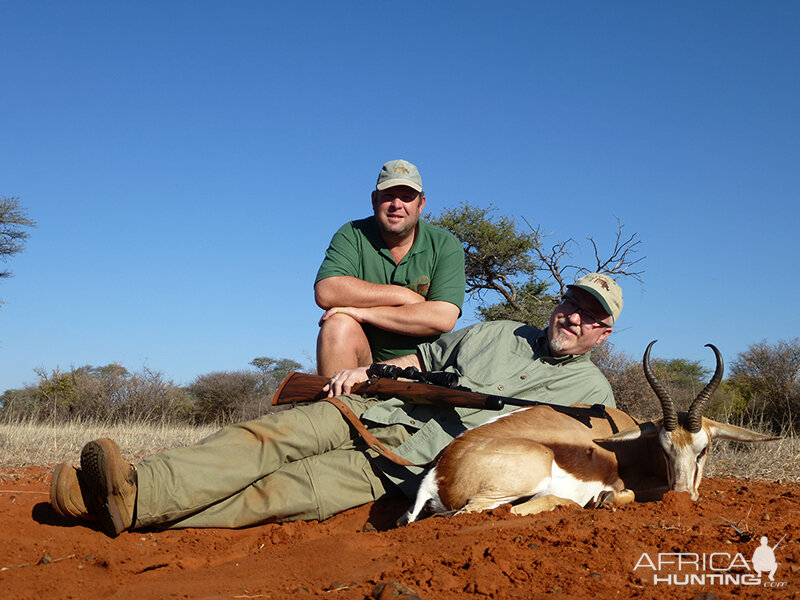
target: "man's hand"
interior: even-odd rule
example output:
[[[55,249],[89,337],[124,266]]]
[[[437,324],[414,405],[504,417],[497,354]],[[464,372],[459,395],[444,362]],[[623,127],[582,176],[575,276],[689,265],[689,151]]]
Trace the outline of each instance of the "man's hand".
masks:
[[[356,368],[343,370],[334,375],[327,384],[323,387],[322,391],[327,393],[328,397],[338,396],[338,395],[350,393],[354,385],[368,380],[367,371],[369,366],[362,366]],[[408,367],[412,367],[420,370],[423,368],[420,358],[416,353],[404,356],[390,359],[382,363],[396,366],[402,369]]]
[[[368,366],[340,371],[332,377],[328,384],[323,387],[322,391],[327,393],[328,398],[349,393],[354,385],[368,380],[367,372]]]
[[[318,325],[321,326],[329,318],[335,314],[345,314],[349,316],[359,323],[363,323],[364,321],[362,310],[356,307],[332,307],[324,312],[319,321]]]
[[[332,307],[323,314],[319,322],[320,327],[328,319],[335,314],[346,314],[360,324],[366,323],[387,331],[415,336],[437,335],[448,332],[454,327],[459,315],[459,308],[455,305],[445,301],[425,301],[418,303],[400,306],[356,307]]]

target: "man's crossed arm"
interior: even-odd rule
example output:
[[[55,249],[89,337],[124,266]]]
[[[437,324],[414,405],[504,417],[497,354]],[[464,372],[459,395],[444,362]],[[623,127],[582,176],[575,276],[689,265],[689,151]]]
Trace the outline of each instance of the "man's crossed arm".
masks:
[[[455,326],[460,310],[458,306],[446,301],[426,301],[424,297],[405,287],[396,285],[370,283],[350,276],[337,276],[321,280],[315,284],[315,300],[320,307],[327,310],[320,319],[320,325],[334,314],[343,313],[360,323],[367,323],[384,330],[416,336],[434,335],[449,332]]]

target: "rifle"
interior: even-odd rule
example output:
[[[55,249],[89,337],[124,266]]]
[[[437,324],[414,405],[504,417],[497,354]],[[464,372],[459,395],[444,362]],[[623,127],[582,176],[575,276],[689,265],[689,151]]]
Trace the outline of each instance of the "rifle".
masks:
[[[499,411],[507,405],[524,407],[533,406],[548,406],[557,411],[579,418],[595,417],[606,418],[607,414],[603,405],[597,404],[590,407],[570,407],[535,401],[474,392],[467,388],[455,386],[456,377],[453,373],[435,372],[420,372],[415,369],[396,370],[396,366],[385,369],[389,365],[373,365],[368,372],[370,379],[354,385],[350,393],[388,398],[394,397],[409,403],[480,409]],[[321,400],[327,396],[321,389],[331,380],[326,377],[296,372],[292,372],[281,383],[271,402],[273,406]],[[424,382],[412,381],[401,381],[391,378],[392,373],[396,376],[418,378]],[[380,373],[389,374],[390,377],[375,375]],[[431,379],[438,383],[430,383]]]
[[[772,550],[774,551],[781,542],[785,539],[786,535],[786,533],[773,547],[772,545]]]

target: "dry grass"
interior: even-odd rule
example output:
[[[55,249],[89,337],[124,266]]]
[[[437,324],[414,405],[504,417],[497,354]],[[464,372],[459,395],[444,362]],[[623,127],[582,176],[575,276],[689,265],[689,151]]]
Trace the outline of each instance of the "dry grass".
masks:
[[[800,439],[795,435],[788,435],[776,441],[747,444],[725,441],[715,442],[705,472],[706,477],[742,477],[752,479],[770,481],[788,481],[800,483]]]
[[[783,433],[779,440],[753,443],[742,443],[720,440],[714,442],[705,473],[709,477],[735,477],[769,481],[788,481],[800,483],[800,438],[787,421],[783,426]],[[717,417],[720,421],[768,435],[774,435],[768,425],[769,421],[764,414],[756,415],[747,423],[734,416],[724,414]]]
[[[192,444],[216,431],[214,426],[193,427],[189,426],[155,426],[151,424],[134,424],[117,425],[76,421],[56,426],[26,421],[27,422],[0,423],[0,467],[56,464],[64,461],[77,464],[81,449],[87,441],[101,437],[110,437],[119,444],[124,456],[135,462],[151,454],[170,448]],[[800,482],[800,439],[795,435],[788,435],[777,441],[751,444],[743,444],[724,441],[716,441],[704,474],[708,477],[738,477],[762,480]]]
[[[53,425],[25,421],[0,423],[0,467],[56,464],[61,461],[78,465],[80,452],[85,443],[95,438],[106,437],[114,439],[119,445],[124,456],[135,462],[148,455],[170,448],[192,444],[216,431],[217,427],[209,426],[198,427],[171,425],[158,426],[140,423],[113,425],[104,423],[75,421],[58,425]]]

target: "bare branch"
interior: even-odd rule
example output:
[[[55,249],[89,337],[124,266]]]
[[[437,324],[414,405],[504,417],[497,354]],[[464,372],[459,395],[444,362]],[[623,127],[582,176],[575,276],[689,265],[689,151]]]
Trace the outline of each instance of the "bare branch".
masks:
[[[514,309],[519,310],[522,308],[517,300],[517,286],[505,276],[500,276],[500,280],[505,288],[498,286],[496,288],[506,299],[508,302]]]
[[[523,217],[523,220],[532,231],[536,241],[535,250],[542,265],[538,270],[549,273],[558,286],[559,290],[557,295],[561,296],[565,293],[567,284],[565,274],[568,269],[574,269],[579,270],[579,267],[570,264],[564,265],[560,262],[567,257],[571,257],[571,247],[576,244],[575,240],[572,238],[557,243],[551,247],[549,253],[544,252],[544,239],[550,234],[545,234],[540,227],[534,228],[528,220]]]
[[[623,239],[623,232],[624,226],[617,216],[618,227],[613,248],[607,257],[603,257],[594,238],[590,237],[585,238],[592,244],[596,265],[594,271],[613,275],[630,277],[642,283],[642,275],[645,271],[635,269],[635,265],[641,262],[646,257],[633,257],[639,252],[638,247],[641,242],[635,233]],[[551,247],[549,252],[545,252],[543,240],[549,235],[544,233],[540,227],[534,227],[523,217],[524,221],[532,231],[537,243],[535,249],[542,266],[540,270],[550,275],[558,287],[559,294],[563,295],[566,291],[566,287],[571,280],[579,277],[592,271],[588,268],[572,264],[565,264],[566,259],[572,256],[572,245],[578,245],[576,241],[572,238],[557,243]]]
[[[637,232],[623,240],[623,232],[624,226],[620,219],[616,217],[618,225],[614,246],[608,258],[601,258],[597,245],[593,237],[587,237],[593,247],[598,272],[630,277],[642,283],[641,276],[645,270],[635,270],[634,267],[647,257],[633,258],[639,252],[638,247],[642,241],[637,238]]]
[[[523,217],[521,219],[530,231],[522,233],[512,218],[493,215],[494,207],[482,208],[465,203],[456,209],[443,211],[442,215],[429,221],[433,224],[448,229],[460,239],[465,251],[466,292],[480,302],[479,313],[484,319],[515,319],[539,326],[546,321],[552,308],[567,291],[567,286],[578,277],[595,270],[599,272],[633,277],[640,281],[642,272],[634,266],[643,259],[635,256],[639,243],[637,235],[623,237],[622,223],[617,218],[618,230],[612,250],[606,257],[601,253],[593,238],[588,238],[594,250],[597,268],[589,258],[588,264],[575,264],[573,253],[579,245],[575,238],[545,244],[550,234]],[[497,296],[498,304],[484,303],[484,293],[488,297]]]

